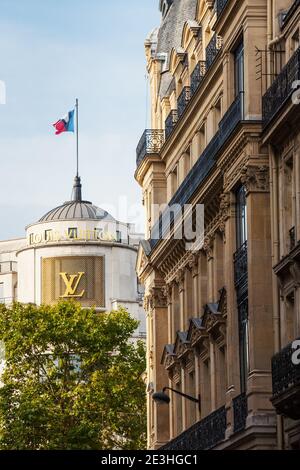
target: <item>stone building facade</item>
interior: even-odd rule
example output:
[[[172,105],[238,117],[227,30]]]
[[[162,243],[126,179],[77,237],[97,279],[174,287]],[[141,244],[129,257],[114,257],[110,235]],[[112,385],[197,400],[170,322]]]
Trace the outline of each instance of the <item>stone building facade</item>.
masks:
[[[151,92],[151,129],[145,130],[138,145],[136,179],[142,188],[147,217],[146,224],[147,240],[140,245],[137,264],[138,276],[145,286],[145,307],[147,315],[148,444],[149,448],[184,449],[267,449],[298,448],[300,437],[299,393],[300,371],[291,361],[291,342],[300,335],[299,291],[300,185],[298,107],[290,99],[294,90],[292,82],[299,77],[299,32],[300,2],[288,0],[216,0],[161,0],[162,21],[160,27],[147,38],[145,45]],[[154,205],[166,203],[170,205],[203,204],[205,236],[201,249],[193,252],[186,250],[185,240],[163,236],[163,213],[157,217],[153,209]],[[153,401],[153,393],[169,387],[170,406]],[[197,399],[198,403],[185,398],[182,393]]]

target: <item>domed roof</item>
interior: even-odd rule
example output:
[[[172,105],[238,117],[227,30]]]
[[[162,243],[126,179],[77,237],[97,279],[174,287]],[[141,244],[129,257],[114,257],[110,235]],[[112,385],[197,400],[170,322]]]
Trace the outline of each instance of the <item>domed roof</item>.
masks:
[[[74,182],[72,200],[68,201],[61,205],[51,210],[42,217],[40,218],[39,222],[44,222],[60,220],[100,220],[104,219],[111,220],[115,220],[108,212],[92,204],[92,202],[87,201],[83,201],[81,197],[81,186],[80,177],[76,176]]]
[[[53,209],[43,216],[39,221],[40,222],[52,221],[56,220],[89,219],[95,219],[100,220],[106,218],[112,218],[107,212],[88,201],[82,201],[78,202],[74,201],[70,201],[64,203],[64,204]]]

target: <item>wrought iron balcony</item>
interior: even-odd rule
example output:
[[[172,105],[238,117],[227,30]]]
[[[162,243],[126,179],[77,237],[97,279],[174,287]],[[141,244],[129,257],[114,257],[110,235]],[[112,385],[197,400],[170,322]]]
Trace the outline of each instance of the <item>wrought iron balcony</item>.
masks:
[[[299,47],[284,67],[265,94],[262,99],[262,110],[263,126],[266,127],[286,102],[290,99],[292,94],[296,89],[292,87],[294,82],[300,79],[300,49]]]
[[[190,100],[190,88],[189,86],[185,86],[179,96],[177,100],[177,107],[178,119],[182,116]]]
[[[245,393],[243,393],[233,399],[233,403],[234,425],[234,433],[239,432],[245,429],[246,425],[246,421],[248,414],[248,410],[247,397]]]
[[[272,377],[273,393],[272,402],[279,414],[283,414],[293,419],[300,419],[300,365],[295,365],[292,361],[292,356],[295,350],[292,347],[292,343],[290,343],[272,358]]]
[[[207,450],[211,449],[225,439],[225,434],[227,422],[226,419],[226,411],[224,406],[209,415],[202,420],[195,424],[177,437],[164,446],[159,449],[162,450],[175,450],[179,451],[188,450]]]
[[[290,250],[294,250],[292,249],[295,248],[296,244],[296,238],[295,227],[293,227],[289,230],[290,246]]]
[[[174,195],[169,202],[169,206],[178,205],[182,207],[189,202],[191,198],[201,184],[208,175],[214,166],[219,152],[236,127],[242,119],[243,101],[243,94],[240,94],[235,100],[223,117],[219,124],[219,130],[211,140]],[[168,233],[169,229],[169,221],[170,215],[167,209],[160,217],[158,221],[154,225],[151,234],[150,246],[154,248],[158,241]]]
[[[236,289],[245,283],[247,283],[248,273],[248,247],[247,240],[237,251],[234,255],[234,264],[235,284]]]
[[[218,17],[221,15],[229,0],[215,0],[215,10],[217,14],[217,18]]]
[[[165,122],[165,138],[168,139],[168,138],[172,132],[178,120],[178,117],[177,110],[171,110]]]
[[[191,75],[191,79],[190,92],[191,97],[195,94],[199,87],[205,75],[206,71],[206,61],[202,61],[198,62],[194,70]]]
[[[138,167],[143,159],[148,155],[155,154],[159,153],[162,146],[164,142],[164,130],[158,130],[146,129],[143,134],[140,140],[136,150],[136,163]]]
[[[222,48],[222,38],[216,34],[214,34],[214,35],[208,44],[206,48],[206,69],[208,70],[211,66],[215,60],[219,53]]]

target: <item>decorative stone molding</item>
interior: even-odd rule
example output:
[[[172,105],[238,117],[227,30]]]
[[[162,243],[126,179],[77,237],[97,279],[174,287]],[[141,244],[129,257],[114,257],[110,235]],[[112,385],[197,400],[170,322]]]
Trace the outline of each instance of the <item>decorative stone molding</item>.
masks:
[[[203,248],[206,253],[208,261],[212,259],[213,259],[213,252],[214,240],[214,236],[212,235],[210,236],[205,237],[204,242]]]
[[[180,269],[176,276],[176,281],[179,287],[179,292],[183,292],[184,290],[185,272],[185,270],[184,269]]]
[[[270,188],[269,187],[269,168],[265,164],[260,166],[247,166],[242,169],[241,176],[241,182],[246,186],[247,193],[252,192],[269,192]]]
[[[192,271],[192,276],[194,277],[198,276],[198,272],[199,256],[198,254],[193,254],[189,260],[188,265],[189,267]]]
[[[226,230],[226,221],[229,219],[230,215],[230,192],[226,192],[220,195],[220,204],[219,225],[219,229],[223,236],[224,244],[226,241],[226,236],[225,238],[226,233],[225,228]]]
[[[171,305],[172,303],[172,284],[168,284],[162,288],[165,298],[166,296],[167,301],[167,305]]]
[[[165,291],[163,287],[153,287],[150,292],[150,308],[154,309],[157,308],[166,308],[167,306],[167,297]]]

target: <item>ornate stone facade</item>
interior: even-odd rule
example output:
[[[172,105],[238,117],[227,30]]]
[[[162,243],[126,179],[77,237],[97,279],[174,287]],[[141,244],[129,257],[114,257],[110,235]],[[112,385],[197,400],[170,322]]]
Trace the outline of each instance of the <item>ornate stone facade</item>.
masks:
[[[299,436],[297,424],[285,423],[275,414],[287,404],[290,415],[296,416],[295,399],[291,404],[281,400],[280,389],[273,395],[271,361],[273,354],[299,334],[300,280],[298,256],[300,232],[300,133],[294,124],[299,112],[290,100],[280,103],[290,109],[288,125],[276,110],[279,105],[279,81],[275,83],[272,96],[271,72],[267,76],[270,83],[257,82],[255,51],[271,50],[264,68],[271,70],[277,50],[276,42],[281,41],[280,50],[285,50],[286,60],[294,60],[290,71],[300,67],[300,55],[291,59],[288,55],[299,34],[299,5],[282,22],[282,31],[272,31],[278,15],[290,8],[293,2],[287,0],[269,9],[271,2],[256,0],[252,2],[218,2],[173,0],[161,27],[146,43],[147,64],[151,88],[152,129],[165,131],[165,141],[155,156],[146,154],[138,162],[135,177],[143,189],[146,209],[157,203],[191,204],[194,212],[198,203],[204,205],[204,237],[202,245],[194,252],[187,251],[184,236],[179,241],[171,236],[167,239],[158,235],[164,219],[155,220],[149,216],[148,253],[144,251],[144,265],[138,265],[139,276],[152,300],[146,305],[152,312],[148,317],[149,377],[157,391],[167,386],[171,389],[169,407],[156,404],[148,394],[148,447],[154,449],[162,446],[166,449],[212,448],[217,449],[256,449],[295,448]],[[178,391],[201,399],[201,406],[177,395]],[[274,358],[273,374],[280,378],[280,358]],[[267,85],[271,87],[262,98],[262,91]],[[159,286],[155,302],[153,286]],[[171,20],[176,17],[183,21],[176,21],[176,29]],[[289,380],[296,380],[291,369]],[[184,4],[187,18],[181,13]],[[291,353],[284,350],[284,358]]]

